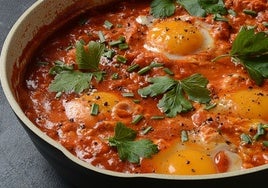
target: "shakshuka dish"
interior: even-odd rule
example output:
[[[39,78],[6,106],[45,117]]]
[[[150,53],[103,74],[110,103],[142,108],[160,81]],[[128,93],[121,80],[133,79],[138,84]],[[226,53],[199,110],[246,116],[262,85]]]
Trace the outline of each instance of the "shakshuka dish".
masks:
[[[27,117],[43,132],[58,142],[79,159],[99,168],[124,173],[145,173],[191,175],[224,173],[268,164],[268,2],[264,0],[175,0],[129,0],[96,7],[82,13],[58,29],[38,46],[31,57],[20,85],[16,90],[19,94],[19,102]]]

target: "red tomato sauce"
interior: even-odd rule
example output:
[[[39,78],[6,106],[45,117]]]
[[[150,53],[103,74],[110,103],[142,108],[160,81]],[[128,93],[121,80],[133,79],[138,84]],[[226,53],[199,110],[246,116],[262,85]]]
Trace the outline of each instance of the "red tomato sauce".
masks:
[[[254,25],[257,31],[267,31],[267,27],[262,24],[267,21],[268,2],[263,0],[245,1],[237,0],[233,1],[225,0],[226,9],[233,9],[237,16],[227,15],[228,22],[214,20],[212,15],[201,17],[191,16],[182,6],[177,6],[175,14],[168,18],[156,18],[150,20],[150,1],[134,1],[121,1],[116,4],[92,9],[61,28],[40,45],[30,62],[20,86],[17,90],[20,94],[20,104],[25,113],[33,123],[50,137],[56,140],[77,157],[97,167],[119,172],[140,173],[166,173],[157,169],[154,157],[176,144],[181,145],[188,145],[180,141],[183,130],[188,133],[188,142],[202,147],[210,158],[215,168],[214,172],[203,172],[207,173],[217,173],[258,166],[268,163],[268,147],[264,146],[261,141],[268,140],[268,134],[251,144],[244,144],[241,140],[241,133],[254,137],[259,123],[268,124],[268,117],[261,103],[268,104],[268,84],[266,80],[260,87],[251,79],[246,69],[240,64],[233,63],[229,56],[212,63],[212,59],[230,52],[234,40],[243,25]],[[90,88],[80,93],[62,93],[59,97],[48,89],[55,76],[48,73],[58,60],[68,65],[77,65],[75,42],[81,40],[86,44],[92,41],[99,41],[99,34],[100,30],[105,37],[105,45],[124,36],[128,46],[127,50],[112,47],[116,54],[112,59],[101,58],[99,69],[105,72],[103,80],[99,82],[93,79]],[[180,59],[170,59],[162,52],[154,52],[143,47],[147,40],[147,35],[152,25],[138,22],[136,18],[144,18],[151,22],[157,22],[170,19],[181,19],[186,17],[187,23],[199,23],[209,25],[207,29],[213,40],[213,48],[193,54],[189,54]],[[181,80],[197,73],[203,75],[208,81],[207,87],[210,92],[211,104],[215,104],[214,108],[205,110],[205,105],[191,100],[193,107],[190,111],[179,113],[174,117],[168,117],[158,107],[158,102],[164,95],[152,97],[142,97],[137,91],[149,85],[148,78],[163,76],[169,76],[177,80]],[[159,152],[151,158],[142,158],[138,164],[125,161],[120,159],[116,148],[110,146],[107,139],[114,136],[114,129],[117,122],[122,122],[128,127],[137,132],[137,139],[148,139],[157,145]],[[153,62],[162,63],[161,67],[154,67],[144,74],[139,74],[138,70],[149,65]],[[92,100],[98,103],[100,107],[98,115],[91,115]],[[243,13],[244,8],[258,12],[258,16],[253,16]],[[143,114],[143,118],[137,123],[132,123],[134,116]],[[115,58],[120,55],[125,58],[127,62],[122,63]],[[103,27],[106,20],[113,24],[112,28]],[[134,70],[129,72],[129,67],[134,64],[139,66]],[[146,134],[142,133],[148,127],[152,128]],[[247,92],[254,91],[254,96],[258,95],[257,99]],[[243,108],[248,106],[248,110],[240,110],[239,104]],[[192,169],[191,174],[198,174],[197,170]],[[133,96],[124,96],[124,93],[133,94]],[[153,119],[156,115],[164,118]],[[167,74],[167,70],[172,71],[172,75]],[[241,94],[234,94],[244,91],[246,92]],[[244,100],[243,95],[249,97]],[[255,104],[253,100],[260,100]],[[238,102],[238,107],[233,104]],[[188,151],[194,150],[195,146]],[[92,97],[92,93],[97,94]]]

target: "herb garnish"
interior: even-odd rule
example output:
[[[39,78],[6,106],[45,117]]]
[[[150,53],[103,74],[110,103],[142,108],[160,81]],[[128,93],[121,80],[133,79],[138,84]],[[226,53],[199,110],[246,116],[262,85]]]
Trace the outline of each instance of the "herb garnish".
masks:
[[[264,80],[268,78],[268,34],[264,32],[260,32],[256,33],[255,32],[254,28],[248,28],[244,25],[240,30],[233,43],[231,50],[229,54],[225,54],[215,58],[213,61],[216,61],[221,58],[224,57],[228,56],[232,58],[232,60],[236,63],[241,63],[245,67],[249,74],[251,78],[255,81],[258,86],[262,85]]]
[[[264,137],[267,133],[268,124],[259,123],[257,127],[256,133],[251,137],[251,136],[245,133],[242,133],[240,136],[240,137],[242,144],[251,144],[256,141],[257,141],[262,137]],[[267,140],[264,140],[263,143],[264,146],[268,146],[267,144]]]
[[[171,0],[153,0],[150,6],[151,6],[151,13],[154,17],[159,18],[169,17],[175,13],[176,3],[177,3],[184,7],[188,12],[190,14],[194,16],[198,16],[203,17],[207,16],[207,14],[211,14],[226,15],[228,12],[223,1],[221,0],[175,0],[177,1]]]
[[[138,92],[142,97],[148,97],[146,96],[155,97],[164,94],[162,98],[158,103],[158,108],[162,110],[168,117],[175,117],[178,113],[191,111],[193,107],[190,101],[195,101],[201,103],[207,103],[211,100],[210,97],[210,91],[206,87],[209,81],[205,77],[200,74],[194,74],[182,80],[176,80],[168,76],[162,76],[149,78],[150,85],[146,87],[139,89]],[[188,97],[185,96],[187,93]]]
[[[92,41],[87,45],[88,50],[86,50],[82,41],[78,41],[76,44],[76,62],[78,66],[78,70],[74,70],[72,66],[68,66],[58,61],[55,62],[55,66],[50,69],[50,74],[56,75],[52,82],[49,86],[49,91],[54,92],[61,92],[72,93],[70,92],[80,93],[86,89],[90,88],[90,84],[93,77],[99,82],[103,79],[103,72],[99,70],[99,65],[100,59],[103,53],[104,53],[105,45],[97,42]],[[87,72],[83,72],[79,70],[88,71]]]
[[[159,151],[157,145],[155,145],[152,141],[147,139],[135,140],[135,139],[137,135],[136,131],[133,130],[127,127],[123,124],[123,123],[119,122],[116,124],[115,131],[115,135],[112,137],[108,139],[110,146],[116,147],[119,155],[120,159],[124,161],[126,160],[132,163],[139,163],[141,157],[148,158],[149,158],[154,154],[155,154]]]
[[[174,14],[175,12],[176,7],[174,1],[175,0],[153,0],[150,5],[151,9],[151,14],[156,18],[161,18],[168,17]]]

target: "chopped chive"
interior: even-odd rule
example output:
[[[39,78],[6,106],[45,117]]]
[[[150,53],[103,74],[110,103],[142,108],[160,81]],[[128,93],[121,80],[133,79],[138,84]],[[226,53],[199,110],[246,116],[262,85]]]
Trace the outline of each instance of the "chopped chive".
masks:
[[[123,95],[121,96],[126,97],[134,97],[134,93],[130,92],[126,92],[121,94]]]
[[[159,63],[154,61],[153,60],[149,66],[152,68],[157,67],[163,67],[163,63]]]
[[[234,10],[230,9],[228,11],[229,14],[235,17],[237,14]]]
[[[246,144],[248,144],[252,143],[252,140],[250,136],[244,133],[243,132],[240,136],[241,141]]]
[[[116,58],[117,61],[121,63],[125,63],[124,64],[127,62],[127,58],[123,57],[125,56],[118,55]]]
[[[68,51],[74,48],[73,47],[71,44],[70,47],[69,45],[66,49],[65,47],[65,51]]]
[[[99,38],[101,43],[104,43],[106,40],[104,35],[102,31],[99,31],[98,34]]]
[[[109,58],[107,59],[112,59],[114,57],[115,53],[115,51],[109,49],[109,50],[104,53],[103,56]]]
[[[187,131],[183,130],[181,132],[181,141],[184,142],[188,141],[188,135]]]
[[[133,99],[133,102],[137,104],[140,103],[140,100],[136,99]]]
[[[228,22],[228,19],[224,17],[219,14],[215,14],[213,18],[215,21],[219,21]]]
[[[119,49],[124,50],[129,48],[129,47],[127,43],[123,43],[118,45]]]
[[[131,65],[131,66],[127,68],[127,72],[133,72],[140,67],[139,66],[138,64],[135,64]]]
[[[268,27],[268,22],[262,22],[262,24],[266,27]]]
[[[146,73],[151,70],[151,67],[149,66],[145,66],[147,67],[144,67],[137,72],[139,73],[137,74],[142,75]]]
[[[122,28],[124,26],[121,24],[117,24],[117,28]]]
[[[56,96],[54,97],[59,98],[62,96],[62,92],[57,92]]]
[[[112,76],[112,80],[116,80],[119,79],[119,74],[117,73],[113,73]]]
[[[268,141],[264,141],[262,142],[265,147],[268,147]]]
[[[99,111],[99,105],[95,103],[93,103],[91,109],[91,115],[95,115],[93,116],[98,115]]]
[[[245,10],[244,8],[243,13],[253,16],[257,16],[257,12],[252,10],[246,9]]]
[[[121,40],[117,40],[109,42],[109,45],[112,46],[116,46],[123,43],[122,42]]]
[[[148,134],[150,130],[151,131],[153,129],[152,126],[149,126],[147,127],[143,130],[142,130],[141,134],[144,135]]]
[[[144,117],[142,114],[141,114],[134,116],[134,117],[132,121],[132,124],[136,124],[140,122]]]
[[[36,63],[40,66],[45,66],[49,64],[48,62],[40,61]]]
[[[107,29],[111,29],[113,26],[113,24],[107,20],[106,21],[105,19],[104,24],[103,26]]]
[[[109,42],[109,45],[112,46],[119,46],[121,44],[125,44],[125,40],[126,40],[124,36],[120,36],[118,40],[116,40]]]
[[[152,115],[151,120],[160,120],[165,118],[165,116],[159,116],[155,115],[157,116],[153,116]]]
[[[174,75],[174,73],[168,68],[164,68],[164,70],[167,74],[172,75]]]
[[[203,109],[208,110],[215,108],[217,105],[216,103],[211,103],[213,104],[206,104],[206,107]]]

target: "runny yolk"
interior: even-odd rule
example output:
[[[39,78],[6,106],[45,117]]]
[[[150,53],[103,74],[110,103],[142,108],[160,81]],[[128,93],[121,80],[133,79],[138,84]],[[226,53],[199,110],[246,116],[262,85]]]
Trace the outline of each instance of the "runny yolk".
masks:
[[[165,174],[189,175],[193,175],[208,174],[216,173],[216,168],[212,158],[208,155],[207,151],[205,151],[198,145],[194,143],[185,143],[184,146],[178,146],[182,144],[178,143],[173,145],[172,147],[166,150],[161,151],[158,155],[154,156],[152,160],[152,165],[154,168],[156,173]]]
[[[158,51],[176,55],[186,55],[191,54],[197,51],[202,47],[204,40],[202,33],[199,31],[197,27],[187,22],[172,20],[168,20],[170,21],[165,21],[157,23],[149,30],[147,37],[147,44],[152,47],[157,49]]]

